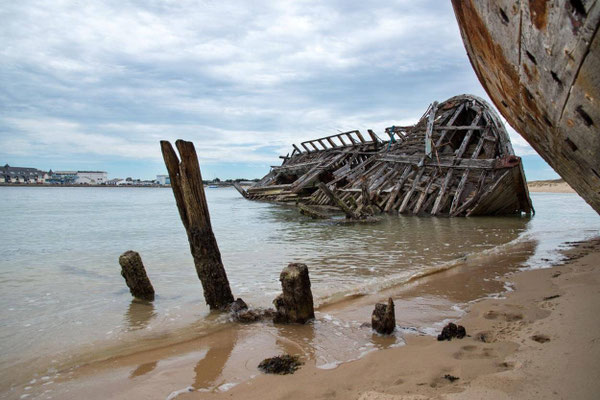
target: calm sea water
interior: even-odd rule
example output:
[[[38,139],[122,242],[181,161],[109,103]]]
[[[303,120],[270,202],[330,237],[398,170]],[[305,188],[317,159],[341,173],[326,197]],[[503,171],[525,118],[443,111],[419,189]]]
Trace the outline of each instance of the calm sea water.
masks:
[[[85,348],[157,339],[179,328],[192,325],[199,327],[210,315],[204,303],[201,286],[194,268],[185,233],[170,188],[78,188],[0,187],[0,201],[3,207],[0,216],[0,376],[9,379],[11,371],[60,362]],[[537,213],[534,218],[424,218],[391,216],[376,224],[339,225],[334,223],[314,221],[301,215],[293,208],[244,200],[234,189],[206,189],[213,227],[234,294],[257,306],[268,306],[280,290],[279,271],[290,262],[308,263],[317,304],[352,293],[377,290],[391,282],[399,283],[419,274],[449,265],[460,257],[491,251],[501,245],[532,239],[538,243],[524,267],[540,268],[559,257],[557,249],[566,242],[585,239],[600,234],[600,217],[575,194],[531,194]],[[154,304],[149,306],[133,302],[120,274],[119,255],[130,248],[140,253],[157,294]]]

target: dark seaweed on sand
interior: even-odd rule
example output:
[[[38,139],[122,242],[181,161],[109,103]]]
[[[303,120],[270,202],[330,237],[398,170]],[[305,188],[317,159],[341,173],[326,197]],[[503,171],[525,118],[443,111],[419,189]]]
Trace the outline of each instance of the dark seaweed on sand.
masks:
[[[268,358],[264,360],[259,364],[258,368],[262,371],[266,373],[285,375],[293,373],[304,363],[300,361],[298,356],[294,356],[286,354],[278,356],[272,358]]]

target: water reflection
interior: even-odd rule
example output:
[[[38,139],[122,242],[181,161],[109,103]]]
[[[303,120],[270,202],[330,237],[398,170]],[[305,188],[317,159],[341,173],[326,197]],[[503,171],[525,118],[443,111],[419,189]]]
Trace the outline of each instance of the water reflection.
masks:
[[[128,324],[130,330],[137,330],[142,329],[147,327],[151,320],[155,317],[156,313],[154,306],[151,302],[146,302],[139,300],[135,299],[131,301],[131,302],[125,314],[125,318]]]
[[[315,355],[315,346],[316,328],[315,328],[314,322],[303,325],[297,325],[273,324],[277,332],[276,345],[281,351],[283,353],[302,356],[306,359],[313,359]]]
[[[218,335],[218,339],[209,344],[209,349],[204,357],[197,362],[194,368],[195,377],[192,386],[196,389],[212,388],[218,385],[218,378],[222,375],[228,360],[229,360],[238,340],[238,329],[227,329]]]
[[[158,361],[152,361],[154,362],[145,363],[140,365],[134,370],[130,373],[130,379],[144,375],[151,372],[155,369],[158,364]]]

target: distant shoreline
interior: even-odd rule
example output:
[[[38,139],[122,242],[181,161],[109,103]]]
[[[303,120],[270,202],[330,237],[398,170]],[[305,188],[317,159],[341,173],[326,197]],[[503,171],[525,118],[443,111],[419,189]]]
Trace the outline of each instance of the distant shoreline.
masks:
[[[560,179],[554,180],[546,180],[532,181],[528,182],[528,188],[530,192],[561,193],[576,193],[564,180]]]
[[[32,184],[20,183],[16,184],[10,183],[0,183],[0,186],[5,187],[67,187],[90,188],[170,188],[170,185],[92,185],[70,184]]]
[[[92,185],[70,184],[32,184],[20,183],[16,184],[10,183],[0,183],[0,187],[61,187],[90,188],[171,188],[171,185]],[[220,187],[233,187],[233,185],[229,183],[223,183],[217,184],[212,183],[208,184],[205,184],[205,186],[211,185],[212,186],[214,185]]]

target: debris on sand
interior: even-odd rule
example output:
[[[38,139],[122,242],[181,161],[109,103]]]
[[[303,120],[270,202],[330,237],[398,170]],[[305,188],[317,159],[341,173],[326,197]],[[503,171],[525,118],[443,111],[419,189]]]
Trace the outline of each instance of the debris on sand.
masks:
[[[448,323],[443,329],[440,335],[438,335],[437,340],[440,341],[446,340],[450,341],[453,338],[463,339],[466,335],[466,330],[463,326],[454,324],[455,323]]]
[[[265,373],[285,375],[293,373],[304,363],[300,361],[298,356],[294,356],[287,354],[276,356],[277,357],[268,358],[262,361],[258,366],[259,369]]]

